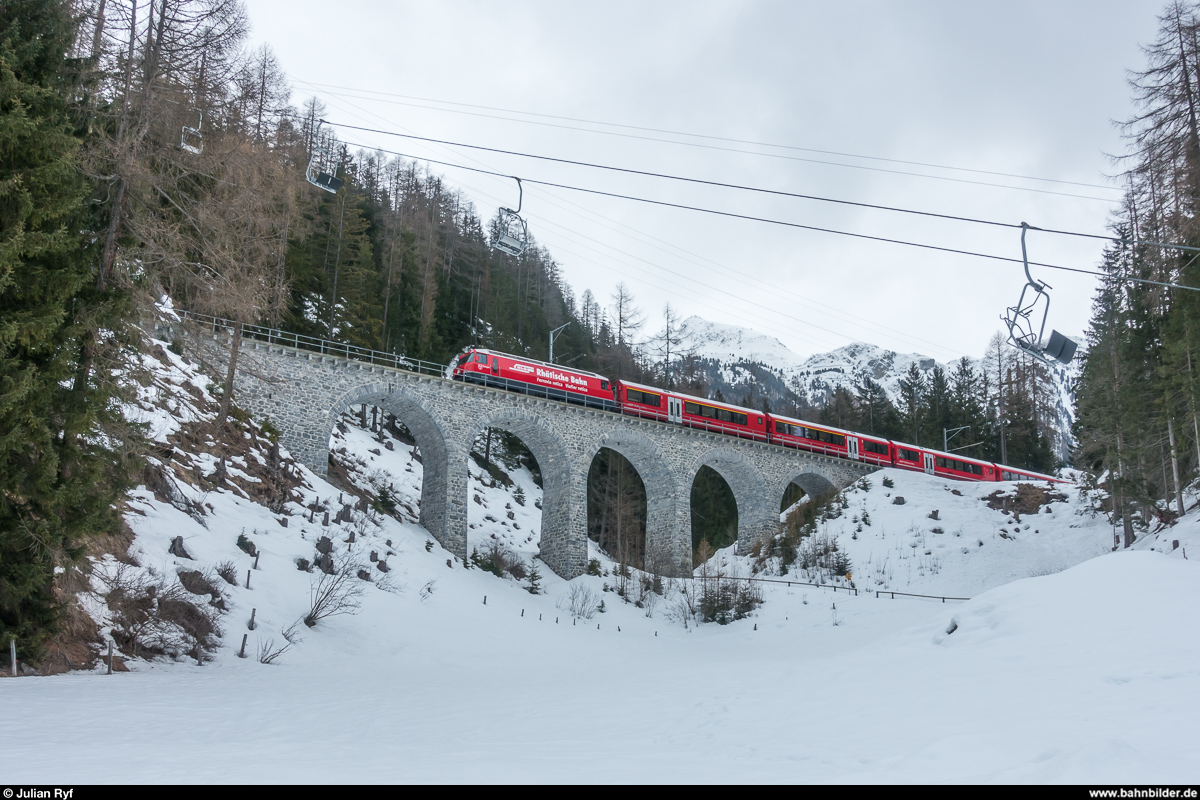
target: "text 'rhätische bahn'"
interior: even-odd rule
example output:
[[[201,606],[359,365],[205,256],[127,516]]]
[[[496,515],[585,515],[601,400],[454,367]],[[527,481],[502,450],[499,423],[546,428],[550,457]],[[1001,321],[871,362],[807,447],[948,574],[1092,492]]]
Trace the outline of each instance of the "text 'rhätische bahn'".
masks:
[[[461,355],[451,367],[451,378],[459,380],[550,399],[777,445],[877,465],[923,472],[950,479],[987,482],[1044,480],[1059,482],[1058,478],[981,460],[793,418],[624,381],[611,381],[602,375],[476,347]]]

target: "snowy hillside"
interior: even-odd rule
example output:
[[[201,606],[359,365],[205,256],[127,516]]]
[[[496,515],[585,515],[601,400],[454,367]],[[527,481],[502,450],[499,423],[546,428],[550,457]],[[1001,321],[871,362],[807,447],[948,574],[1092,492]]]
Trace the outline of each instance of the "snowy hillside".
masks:
[[[6,716],[24,720],[22,734],[0,752],[0,769],[12,782],[358,782],[631,781],[682,782],[1183,782],[1200,768],[1192,709],[1200,701],[1198,575],[1185,554],[1200,549],[1200,515],[1194,511],[1172,528],[1143,535],[1135,552],[1109,554],[1112,528],[1077,489],[1047,494],[1005,485],[961,484],[893,470],[877,472],[839,498],[806,542],[835,542],[849,560],[850,578],[763,555],[719,553],[701,571],[784,581],[755,584],[763,603],[730,625],[704,624],[696,610],[699,581],[625,579],[593,544],[594,573],[565,582],[536,561],[541,497],[535,473],[492,443],[490,468],[481,456],[469,462],[469,564],[449,555],[418,525],[421,457],[401,428],[370,408],[346,415],[332,437],[328,480],[294,463],[253,420],[240,421],[221,461],[209,380],[163,345],[145,360],[151,376],[137,403],[160,447],[126,517],[135,535],[127,551],[95,556],[79,597],[98,622],[101,639],[118,638],[121,673],[107,677],[101,662],[73,674],[0,682]],[[966,602],[884,595],[876,591],[973,597]],[[61,709],[104,724],[61,725]]]

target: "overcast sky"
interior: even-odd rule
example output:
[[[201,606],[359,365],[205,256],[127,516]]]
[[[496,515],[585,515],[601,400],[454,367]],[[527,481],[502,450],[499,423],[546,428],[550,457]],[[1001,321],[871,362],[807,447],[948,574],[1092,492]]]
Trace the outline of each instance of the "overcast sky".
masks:
[[[326,104],[331,121],[545,155],[793,192],[1102,234],[1120,193],[1108,176],[1119,170],[1108,157],[1125,149],[1113,122],[1132,113],[1125,71],[1143,66],[1140,46],[1154,37],[1160,2],[856,3],[736,2],[315,2],[248,0],[254,40],[269,43],[292,80],[294,105],[315,94]],[[661,326],[662,306],[775,335],[799,354],[822,352],[857,340],[945,359],[980,355],[1024,284],[1022,266],[528,185],[523,213],[534,237],[554,254],[578,297],[587,287],[606,303],[618,281],[627,283],[647,315],[646,335]],[[1019,231],[624,175],[343,130],[346,141],[542,180],[938,246],[1020,257]],[[1037,268],[1033,274],[1053,286],[1049,327],[1079,335],[1087,325],[1095,279]],[[518,199],[514,181],[436,166],[449,183],[462,189],[485,219]],[[1031,259],[1094,269],[1102,242],[1030,233]]]

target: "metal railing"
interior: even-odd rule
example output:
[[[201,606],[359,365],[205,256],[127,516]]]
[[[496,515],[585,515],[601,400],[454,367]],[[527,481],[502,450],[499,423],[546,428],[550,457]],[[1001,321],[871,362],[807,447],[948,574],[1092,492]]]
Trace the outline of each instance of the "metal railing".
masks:
[[[851,461],[845,452],[822,444],[802,445],[795,442],[772,440],[769,433],[760,434],[725,425],[688,419],[673,423],[666,413],[643,410],[633,412],[625,409],[615,401],[607,401],[581,394],[495,376],[480,376],[481,380],[468,380],[485,386],[633,417],[643,418],[726,436],[741,438]],[[415,373],[450,379],[452,371],[451,366],[286,331],[252,324],[242,324],[241,329],[244,338]],[[172,310],[182,320],[201,328],[232,335],[237,326],[235,321],[176,308]],[[860,461],[881,466],[891,466],[890,461],[860,452]]]
[[[890,595],[892,600],[898,595],[902,596],[932,599],[940,599],[944,604],[947,600],[964,601],[970,600],[970,598],[964,597],[937,596],[931,595],[907,593],[903,592],[896,592],[888,590],[876,590],[875,593],[877,599],[882,595]]]
[[[394,354],[257,325],[242,324],[242,337],[318,353],[422,374],[447,377],[448,365],[424,361]],[[179,309],[173,309],[180,318],[199,327],[231,334],[236,330],[237,323],[229,320]]]
[[[858,596],[858,589],[852,586],[841,586],[831,583],[816,583],[778,578],[767,578],[743,577],[728,575],[712,576],[693,575],[682,578],[697,581],[716,581],[725,580],[764,583],[784,584],[788,587],[797,586],[808,586],[825,589],[830,589],[836,593],[839,590]]]

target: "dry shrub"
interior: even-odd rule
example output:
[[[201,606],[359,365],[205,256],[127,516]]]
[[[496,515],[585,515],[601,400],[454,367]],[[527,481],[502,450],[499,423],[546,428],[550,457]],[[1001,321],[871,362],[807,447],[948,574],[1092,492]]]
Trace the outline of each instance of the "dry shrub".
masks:
[[[182,570],[177,573],[180,583],[188,592],[198,595],[210,595],[219,594],[218,589],[213,585],[208,576],[201,572],[196,570]]]
[[[232,561],[227,560],[217,564],[215,568],[216,574],[222,578],[227,584],[237,586],[237,571],[236,567]]]
[[[585,583],[572,584],[566,599],[568,613],[574,618],[591,619],[598,610],[600,599]],[[557,607],[561,608],[563,604],[561,597]]]
[[[518,580],[522,580],[528,575],[528,571],[522,559],[500,540],[492,540],[484,554],[480,554],[477,550],[473,550],[470,559],[473,564],[481,569],[492,573],[499,577],[509,575]]]
[[[97,568],[95,577],[103,586],[102,594],[112,615],[112,637],[121,652],[132,657],[153,658],[190,656],[200,663],[210,660],[219,641],[218,612],[212,605],[195,603],[189,592],[181,585],[150,569],[142,570],[127,564],[110,561]]]
[[[258,659],[261,664],[271,664],[290,651],[292,647],[302,641],[298,634],[298,627],[301,621],[297,620],[289,627],[280,631],[284,641],[281,645],[276,645],[274,638],[269,638],[264,642],[260,640]]]
[[[356,561],[348,551],[338,554],[331,554],[323,557],[331,560],[331,570],[327,572],[323,570],[314,573],[310,581],[310,609],[303,619],[304,623],[309,627],[313,627],[322,619],[343,614],[356,614],[361,607],[361,597],[366,584],[358,576],[358,571],[366,566]]]
[[[1066,502],[1068,499],[1066,495],[1054,488],[1031,483],[1017,483],[1013,493],[1007,494],[1002,490],[995,491],[983,499],[993,510],[1008,510],[1014,512],[1018,520],[1021,514],[1029,515],[1038,514],[1042,506],[1057,502]]]

